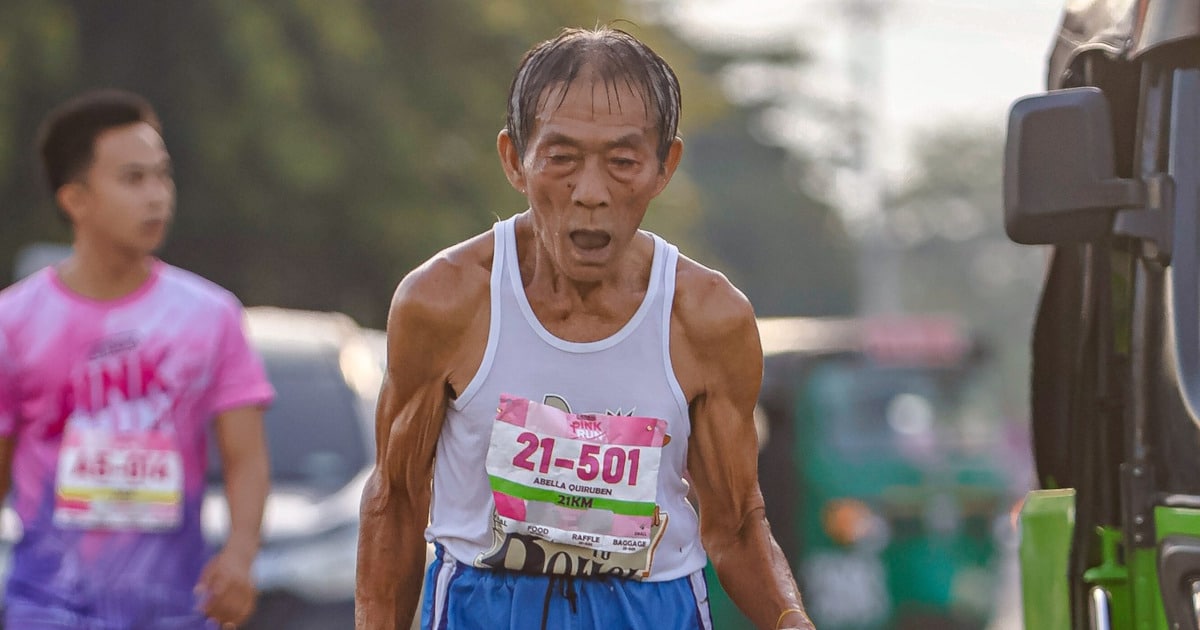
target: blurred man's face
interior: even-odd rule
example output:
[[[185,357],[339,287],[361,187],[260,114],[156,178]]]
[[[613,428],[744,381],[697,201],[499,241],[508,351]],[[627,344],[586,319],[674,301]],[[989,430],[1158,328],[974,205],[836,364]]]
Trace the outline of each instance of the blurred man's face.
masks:
[[[67,209],[73,221],[77,236],[105,249],[114,249],[135,255],[149,255],[161,246],[174,211],[175,189],[170,160],[162,139],[153,127],[145,123],[135,123],[105,131],[95,139],[92,164],[79,180],[67,186],[78,186]]]
[[[678,141],[665,165],[657,157],[657,133],[642,97],[623,80],[609,85],[586,72],[568,87],[562,84],[549,88],[540,101],[540,110],[519,167],[518,183],[529,199],[539,242],[562,272],[574,281],[595,282],[610,276],[617,268],[615,264],[633,241],[651,200],[663,190],[673,173],[682,146]]]

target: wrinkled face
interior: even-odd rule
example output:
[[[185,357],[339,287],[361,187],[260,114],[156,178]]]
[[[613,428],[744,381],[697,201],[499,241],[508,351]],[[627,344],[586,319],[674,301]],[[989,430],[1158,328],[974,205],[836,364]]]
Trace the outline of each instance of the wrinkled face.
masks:
[[[63,206],[73,221],[77,237],[87,239],[102,247],[118,249],[133,254],[148,255],[161,246],[174,211],[175,188],[169,155],[159,134],[147,123],[135,123],[105,131],[95,138],[92,164],[78,180],[67,184],[59,191]]]
[[[506,133],[501,133],[500,150],[510,182],[528,197],[540,247],[548,254],[556,268],[570,279],[583,282],[597,282],[617,271],[619,262],[636,235],[651,200],[663,190],[675,170],[683,145],[676,138],[665,164],[656,155],[657,133],[642,97],[621,80],[610,86],[585,74],[568,86],[560,85],[549,88],[540,103],[540,109],[523,158],[518,157]]]

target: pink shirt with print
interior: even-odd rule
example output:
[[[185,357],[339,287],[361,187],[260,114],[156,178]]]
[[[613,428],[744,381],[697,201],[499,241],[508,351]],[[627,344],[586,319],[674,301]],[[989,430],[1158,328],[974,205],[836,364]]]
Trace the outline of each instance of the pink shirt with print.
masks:
[[[45,609],[80,621],[131,627],[152,619],[176,628],[204,627],[192,589],[209,554],[201,533],[199,513],[205,489],[207,425],[216,414],[239,407],[269,405],[274,395],[258,356],[250,347],[242,329],[242,306],[232,294],[190,273],[155,260],[151,278],[135,293],[115,301],[92,301],[69,290],[50,267],[0,292],[0,434],[15,441],[11,500],[22,523],[23,537],[15,548],[6,599],[10,609]],[[65,431],[85,427],[119,436],[145,430],[170,435],[178,446],[182,490],[180,524],[166,529],[74,527],[56,524],[56,480]]]

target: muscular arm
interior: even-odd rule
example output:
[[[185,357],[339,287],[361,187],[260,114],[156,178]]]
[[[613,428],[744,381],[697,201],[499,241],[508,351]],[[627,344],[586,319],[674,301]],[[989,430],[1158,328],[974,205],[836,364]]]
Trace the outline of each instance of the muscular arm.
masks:
[[[769,530],[757,475],[757,443],[752,415],[761,384],[763,361],[754,315],[748,301],[721,276],[682,260],[672,330],[672,356],[691,409],[692,432],[689,444],[688,465],[700,506],[702,540],[723,587],[741,610],[760,628],[811,628],[789,565]]]
[[[408,627],[416,611],[422,582],[425,553],[423,531],[428,523],[434,454],[450,396],[470,379],[472,361],[476,368],[482,355],[482,345],[471,341],[470,334],[477,329],[481,316],[484,336],[487,329],[487,271],[451,256],[435,259],[412,273],[398,287],[388,318],[388,367],[379,399],[376,416],[376,464],[362,496],[356,587],[355,626],[361,630],[395,630]]]

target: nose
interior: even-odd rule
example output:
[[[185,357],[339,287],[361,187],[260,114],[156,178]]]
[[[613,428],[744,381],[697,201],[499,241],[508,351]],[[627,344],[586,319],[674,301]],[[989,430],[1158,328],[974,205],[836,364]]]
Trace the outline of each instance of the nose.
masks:
[[[589,209],[594,209],[608,205],[609,199],[609,193],[607,177],[603,165],[599,159],[592,158],[585,160],[583,166],[573,183],[572,194],[572,203]]]

